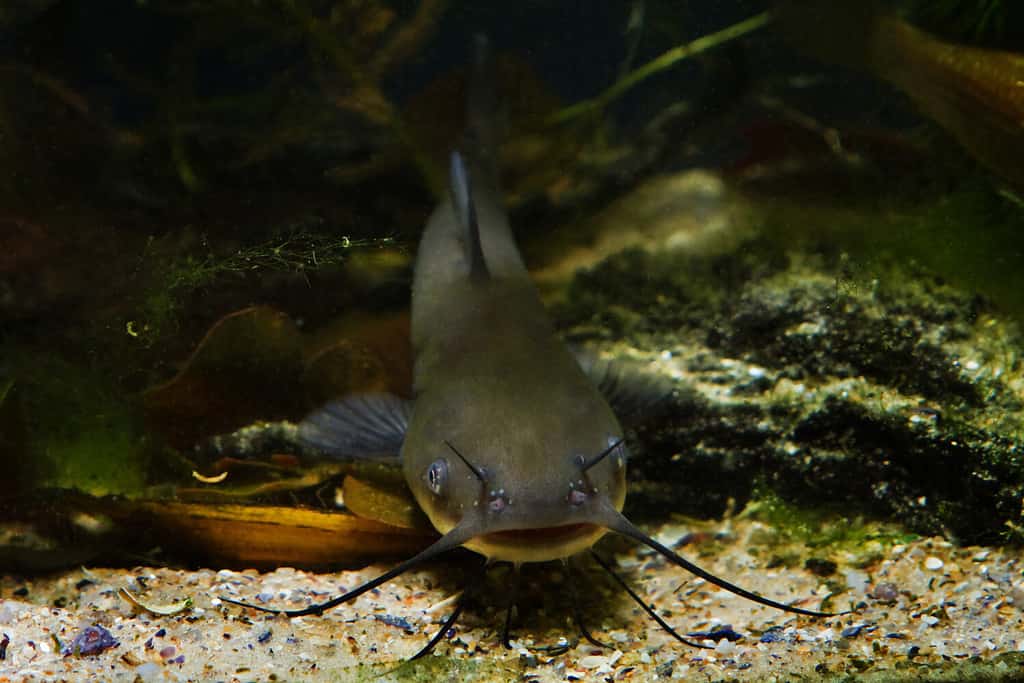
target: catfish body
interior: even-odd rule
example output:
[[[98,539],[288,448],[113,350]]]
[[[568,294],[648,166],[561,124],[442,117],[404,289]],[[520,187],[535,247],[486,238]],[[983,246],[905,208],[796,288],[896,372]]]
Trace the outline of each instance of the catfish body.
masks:
[[[759,596],[705,571],[638,529],[622,515],[627,454],[620,425],[599,385],[616,405],[638,407],[665,388],[657,382],[623,382],[620,373],[596,363],[587,374],[557,336],[518,253],[500,197],[493,160],[493,99],[487,96],[478,50],[475,86],[471,88],[465,158],[459,151],[452,155],[451,194],[433,213],[422,236],[415,269],[412,300],[412,339],[414,351],[414,402],[387,395],[348,397],[329,404],[300,424],[300,438],[327,453],[348,457],[384,457],[401,465],[407,485],[441,537],[422,552],[344,594],[305,608],[282,611],[290,617],[319,613],[349,601],[456,547],[466,547],[493,561],[520,563],[563,559],[588,549],[609,530],[648,545],[667,559],[712,584],[758,603],[802,615],[830,616]],[[468,587],[438,632],[412,659],[425,655],[444,637],[463,609]],[[684,644],[702,647],[676,633],[639,596],[627,589],[628,594],[671,635]],[[223,601],[267,612],[281,611],[224,597]],[[580,623],[581,632],[594,644],[601,646]],[[508,646],[508,618],[503,641]]]
[[[582,476],[580,464],[621,440],[622,430],[609,405],[556,334],[519,255],[489,170],[471,163],[466,190],[461,207],[458,190],[434,212],[423,235],[417,259],[412,302],[412,334],[416,401],[402,450],[403,471],[416,498],[437,529],[444,534],[469,515],[477,518],[483,533],[464,545],[495,560],[540,561],[566,557],[590,546],[605,530],[587,522],[588,501],[602,494],[619,510],[625,498],[625,451]],[[487,489],[482,493],[473,472],[452,456],[446,441],[487,474]],[[430,488],[429,471],[433,464],[448,471],[448,489],[442,494]],[[476,225],[468,225],[466,213],[475,213]]]

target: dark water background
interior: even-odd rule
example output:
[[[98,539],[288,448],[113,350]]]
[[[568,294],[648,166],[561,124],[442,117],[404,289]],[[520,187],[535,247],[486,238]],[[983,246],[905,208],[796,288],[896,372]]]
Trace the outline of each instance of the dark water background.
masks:
[[[382,74],[366,76],[373,94],[361,94],[337,56],[349,50],[357,74],[417,11],[416,2],[312,3],[290,11],[288,2],[16,2],[0,15],[0,461],[5,469],[0,504],[10,517],[44,525],[62,525],[74,495],[166,496],[217,459],[201,446],[212,436],[260,420],[298,419],[319,400],[368,382],[401,383],[408,368],[375,347],[395,338],[394,328],[367,334],[383,369],[371,378],[352,379],[355,351],[314,373],[331,377],[325,386],[309,386],[309,358],[362,325],[351,316],[365,312],[375,324],[407,307],[411,253],[438,189],[430,184],[430,154],[458,138],[460,88],[429,89],[437,79],[459,76],[473,35],[480,32],[543,88],[543,97],[522,86],[527,110],[539,99],[565,106],[600,93],[618,78],[628,51],[627,21],[633,2],[451,2],[423,43]],[[701,167],[728,172],[820,155],[764,97],[823,126],[865,135],[871,169],[862,175],[837,165],[814,177],[776,175],[750,193],[866,211],[913,205],[926,211],[894,248],[933,264],[944,277],[965,282],[1012,318],[1022,312],[1020,203],[898,92],[870,76],[827,66],[794,53],[769,30],[763,30],[650,78],[584,125],[537,133],[539,148],[513,202],[513,219],[532,259],[557,259],[544,239],[662,173]],[[650,1],[632,66],[766,9],[760,1]],[[947,38],[1021,50],[1020,8],[1003,8],[1003,29],[963,28],[969,12],[918,13],[917,22]],[[153,389],[172,383],[209,330],[228,315],[265,305],[197,364],[205,370],[156,400]],[[869,261],[873,233],[865,232],[848,244],[827,245]],[[652,134],[651,124],[681,101],[691,109]],[[925,209],[947,195],[960,200],[933,215]],[[407,128],[405,141],[375,97]],[[562,169],[569,199],[554,200]],[[345,320],[345,334],[314,336]],[[303,29],[306,19],[320,23],[321,33]],[[330,25],[331,11],[350,18]],[[375,19],[388,25],[375,35]]]

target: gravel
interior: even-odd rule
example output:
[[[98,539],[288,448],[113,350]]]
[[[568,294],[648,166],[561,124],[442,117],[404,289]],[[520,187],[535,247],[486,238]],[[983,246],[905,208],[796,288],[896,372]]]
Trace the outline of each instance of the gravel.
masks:
[[[0,577],[0,637],[9,642],[0,665],[0,681],[117,680],[135,681],[362,680],[388,673],[384,680],[422,680],[453,672],[468,680],[599,681],[673,679],[787,680],[799,675],[818,679],[867,672],[914,681],[982,665],[990,676],[1011,680],[1023,671],[1024,632],[1020,549],[957,547],[937,537],[888,547],[865,566],[852,555],[833,557],[839,572],[825,579],[804,568],[804,563],[771,567],[750,553],[745,539],[766,530],[760,521],[730,520],[727,533],[708,533],[714,545],[689,544],[681,550],[705,568],[771,598],[812,609],[856,610],[846,615],[818,619],[796,616],[753,604],[695,578],[644,549],[609,542],[600,549],[632,586],[682,633],[704,634],[708,649],[687,648],[649,622],[641,610],[595,573],[587,573],[585,612],[594,635],[614,647],[579,644],[565,652],[544,651],[537,646],[576,638],[562,590],[542,570],[529,575],[509,651],[499,645],[505,595],[487,596],[472,604],[435,653],[416,663],[401,665],[422,647],[451,610],[450,597],[467,562],[441,562],[407,574],[320,617],[286,618],[227,605],[218,595],[293,608],[328,597],[378,575],[390,565],[378,564],[360,570],[317,574],[284,568],[268,573],[138,567],[127,569],[89,568],[43,578]],[[117,594],[127,586],[152,603],[172,603],[192,596],[195,607],[169,617],[142,612]],[[91,653],[61,654],[88,628],[108,645]],[[650,530],[660,538],[684,538],[690,527],[674,523]]]

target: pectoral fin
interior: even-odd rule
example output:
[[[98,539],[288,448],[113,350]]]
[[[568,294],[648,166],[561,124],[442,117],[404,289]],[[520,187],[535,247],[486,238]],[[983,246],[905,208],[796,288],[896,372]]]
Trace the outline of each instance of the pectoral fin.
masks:
[[[398,460],[400,449],[407,429],[412,408],[412,402],[387,393],[350,396],[327,404],[310,415],[299,425],[298,438],[305,443],[333,456],[357,459]]]
[[[627,361],[611,360],[601,358],[586,350],[572,349],[577,361],[581,368],[602,394],[617,416],[622,420],[641,419],[650,416],[651,412],[664,405],[676,389],[673,382],[668,378],[662,375],[655,374]]]

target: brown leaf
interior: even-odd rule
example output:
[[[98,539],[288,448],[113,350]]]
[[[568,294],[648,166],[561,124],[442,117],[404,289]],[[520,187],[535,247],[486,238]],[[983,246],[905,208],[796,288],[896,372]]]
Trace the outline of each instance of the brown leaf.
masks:
[[[343,495],[345,506],[353,513],[363,518],[378,521],[392,526],[429,531],[434,529],[399,474],[396,481],[376,480],[346,476],[343,485]]]
[[[301,334],[287,315],[266,307],[258,306],[227,315],[212,327],[181,371],[169,381],[146,391],[143,398],[146,417],[150,428],[164,435],[171,445],[181,448],[190,447],[204,437],[233,430],[259,419],[288,419],[300,416],[306,408],[300,381],[303,366]]]
[[[150,517],[161,544],[200,560],[222,566],[268,568],[284,565],[308,568],[330,566],[353,565],[390,556],[408,556],[425,547],[437,535],[397,527],[343,513],[284,507],[231,505],[209,505],[151,501],[139,504],[138,508]]]

